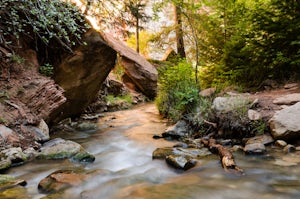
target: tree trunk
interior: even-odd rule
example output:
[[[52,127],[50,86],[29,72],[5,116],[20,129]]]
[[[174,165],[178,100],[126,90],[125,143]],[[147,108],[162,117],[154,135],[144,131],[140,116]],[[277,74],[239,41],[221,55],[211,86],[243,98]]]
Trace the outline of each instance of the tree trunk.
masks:
[[[139,54],[140,49],[139,48],[139,18],[136,18],[136,50]]]
[[[227,171],[234,172],[239,174],[243,174],[243,170],[238,167],[235,163],[234,158],[231,152],[226,148],[219,144],[217,144],[215,139],[206,139],[202,138],[200,142],[204,144],[204,146],[208,147],[211,152],[216,153],[219,155],[222,166],[226,172]]]
[[[174,12],[175,19],[176,31],[176,35],[177,51],[178,55],[182,58],[186,58],[184,43],[183,36],[182,22],[181,17],[181,11],[182,13],[180,6],[176,5],[175,6]]]

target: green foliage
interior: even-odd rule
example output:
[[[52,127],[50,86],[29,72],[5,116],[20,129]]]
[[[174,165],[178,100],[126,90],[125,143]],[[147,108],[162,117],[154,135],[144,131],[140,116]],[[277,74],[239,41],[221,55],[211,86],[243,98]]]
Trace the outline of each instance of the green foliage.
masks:
[[[252,121],[250,124],[252,130],[251,133],[254,133],[256,135],[260,135],[264,134],[264,132],[268,131],[268,127],[266,122],[264,120],[260,119],[258,120]]]
[[[195,81],[194,75],[194,71],[193,67],[184,60],[175,65],[171,63],[165,65],[159,68],[158,91],[158,95],[156,99],[156,103],[161,114],[175,121],[180,119],[183,115],[191,111],[197,103],[199,99],[198,92],[198,86]]]
[[[12,54],[10,58],[10,61],[14,63],[21,64],[25,62],[25,59],[16,54]]]
[[[152,37],[152,35],[148,32],[144,30],[143,30],[139,32],[140,39],[139,46],[140,52],[144,57],[148,58],[149,56],[149,42]],[[134,34],[131,34],[127,41],[128,46],[134,49],[135,49],[136,45],[136,39]]]
[[[241,13],[237,15],[233,15],[240,21],[233,21],[233,31],[225,43],[221,57],[222,59],[210,65],[219,66],[214,68],[209,68],[205,74],[210,78],[204,83],[208,84],[213,83],[217,78],[223,82],[228,82],[248,87],[260,85],[263,80],[267,79],[285,80],[291,78],[298,79],[300,75],[300,31],[298,27],[300,26],[300,2],[288,1],[271,0],[269,1],[252,1],[244,2],[244,12],[240,12],[238,7],[233,7],[233,13]]]
[[[117,104],[121,102],[126,102],[130,104],[134,103],[133,102],[132,98],[130,94],[126,94],[126,95],[117,96],[111,95],[106,96],[105,99],[107,103],[112,104]]]
[[[24,39],[35,40],[36,46],[41,42],[48,46],[50,41],[55,41],[65,49],[71,50],[71,47],[78,43],[81,38],[82,33],[84,33],[88,27],[84,20],[84,16],[80,13],[76,7],[68,3],[63,2],[59,0],[1,0],[0,5],[0,44],[13,48],[20,39]]]
[[[51,77],[53,76],[54,72],[54,68],[51,64],[47,63],[43,65],[41,67],[40,65],[39,71],[40,73],[46,76]]]

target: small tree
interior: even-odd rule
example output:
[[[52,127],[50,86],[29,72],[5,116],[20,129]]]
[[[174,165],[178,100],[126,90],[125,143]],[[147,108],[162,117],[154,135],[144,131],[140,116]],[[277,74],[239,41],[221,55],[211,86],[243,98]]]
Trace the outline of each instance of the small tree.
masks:
[[[146,0],[127,0],[129,1],[124,1],[125,9],[125,10],[129,15],[128,23],[129,25],[133,25],[135,28],[136,46],[136,50],[139,54],[140,49],[139,48],[139,31],[141,28],[140,22],[145,22],[149,20],[151,18],[145,13],[145,9],[148,1]],[[130,19],[133,18],[133,20]]]

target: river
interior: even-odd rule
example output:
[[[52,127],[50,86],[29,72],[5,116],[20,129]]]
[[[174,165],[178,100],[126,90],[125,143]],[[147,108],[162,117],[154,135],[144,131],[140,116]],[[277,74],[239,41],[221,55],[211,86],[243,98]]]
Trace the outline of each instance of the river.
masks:
[[[170,168],[163,160],[152,160],[152,152],[158,147],[171,146],[176,143],[163,140],[153,140],[152,135],[162,133],[166,127],[166,122],[159,115],[154,105],[150,103],[137,106],[130,110],[107,113],[98,122],[100,131],[92,132],[64,132],[54,135],[80,143],[86,150],[95,155],[96,159],[94,163],[82,165],[72,163],[68,160],[52,161],[37,160],[18,167],[11,168],[7,173],[26,180],[28,184],[25,188],[18,188],[18,194],[13,198],[31,198],[36,199],[47,196],[38,192],[37,186],[40,181],[54,171],[74,167],[83,167],[87,170],[103,170],[81,185],[67,190],[50,198],[117,199],[215,199],[229,199],[236,198],[241,199],[256,198],[265,199],[300,198],[300,165],[281,166],[289,158],[300,157],[299,154],[287,154],[283,156],[269,148],[267,156],[246,156],[241,153],[234,154],[237,165],[245,171],[245,175],[239,176],[225,172],[221,166],[217,155],[199,161],[196,167],[184,172]],[[1,198],[5,196],[0,194]]]

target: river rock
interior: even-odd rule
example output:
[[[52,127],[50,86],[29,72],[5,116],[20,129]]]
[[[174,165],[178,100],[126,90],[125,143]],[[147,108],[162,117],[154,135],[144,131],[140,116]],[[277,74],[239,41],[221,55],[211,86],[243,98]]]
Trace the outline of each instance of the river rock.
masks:
[[[241,95],[236,95],[238,96],[222,97],[216,97],[213,102],[212,108],[216,111],[221,112],[227,112],[231,111],[247,106],[251,104],[251,102],[249,98]]]
[[[270,119],[269,123],[272,135],[275,139],[279,139],[286,140],[293,138],[299,138],[300,136],[300,102],[298,102],[298,103],[287,108],[283,109],[278,112]]]
[[[8,175],[6,175],[0,174],[0,189],[1,191],[17,186],[25,186],[27,184],[25,180],[15,178],[15,177]]]
[[[284,140],[283,140],[276,140],[275,145],[282,148],[288,145],[287,144]]]
[[[16,143],[20,142],[20,139],[17,133],[11,129],[1,124],[0,125],[0,144],[1,142],[6,143],[8,143],[14,145],[14,143]]]
[[[175,125],[168,127],[164,133],[162,133],[162,135],[164,138],[175,139],[177,140],[181,138],[186,137],[189,135],[189,131],[187,122],[183,121],[185,120],[179,120]]]
[[[80,122],[76,127],[77,130],[82,131],[94,131],[98,129],[99,128],[97,124],[88,122]]]
[[[296,151],[296,147],[293,145],[289,144],[287,145],[283,148],[283,150],[286,154],[287,153],[295,152]]]
[[[171,166],[175,168],[180,169],[187,170],[193,167],[197,164],[197,161],[188,157],[184,156],[176,155],[170,155],[166,157],[166,162]]]
[[[81,145],[77,143],[72,141],[66,140],[60,138],[56,138],[45,143],[40,150],[40,151],[37,156],[37,158],[42,159],[61,159],[70,158],[75,161],[82,162],[93,162],[95,159],[95,157],[84,150]]]
[[[9,148],[1,151],[0,154],[1,159],[9,159],[11,163],[12,166],[18,165],[22,164],[27,161],[27,157],[25,153],[24,154],[22,150],[19,146],[18,148],[14,147],[13,148]]]
[[[22,125],[22,128],[23,132],[27,132],[31,134],[33,137],[35,141],[40,142],[45,142],[49,140],[50,138],[49,133],[49,129],[46,123],[45,123],[43,119],[38,126],[30,126],[32,125],[26,126]]]
[[[273,101],[274,104],[283,105],[291,105],[296,103],[300,101],[300,93],[291,93],[293,94],[288,94],[284,96],[277,98]]]
[[[153,159],[165,159],[165,158],[173,153],[173,148],[171,147],[166,147],[164,148],[157,148],[157,149],[153,151],[152,156]]]
[[[55,68],[54,81],[65,90],[65,95],[68,100],[51,115],[51,121],[57,122],[67,117],[79,115],[96,97],[101,87],[101,85],[107,77],[111,70],[115,65],[117,52],[109,46],[100,33],[95,30],[91,29],[84,34],[82,41],[84,44],[73,49],[73,53],[62,57],[62,61]]]
[[[198,148],[191,148],[173,147],[175,148],[170,147],[167,147],[163,148],[158,148],[154,151],[152,155],[153,159],[164,159],[168,156],[170,155],[179,156],[184,156],[197,159],[203,157],[210,155],[211,155],[211,152],[206,148],[196,149]]]
[[[281,166],[295,166],[300,164],[300,152],[297,152],[293,153],[288,153],[275,160],[274,164]]]
[[[0,171],[6,170],[11,167],[12,163],[10,159],[8,158],[1,158],[0,163]]]
[[[261,143],[265,145],[269,144],[274,142],[274,140],[271,135],[267,134],[262,134],[264,135],[259,135],[248,139],[246,143],[246,145],[256,143]]]
[[[266,151],[265,145],[261,143],[250,143],[252,144],[248,144],[244,147],[244,151],[246,154],[250,154],[257,155],[264,154]]]
[[[258,120],[262,118],[261,114],[257,111],[255,110],[249,109],[248,112],[248,118],[253,121],[254,121]]]
[[[98,174],[105,173],[101,170],[91,171],[87,171],[80,169],[76,169],[72,170],[63,170],[55,171],[39,182],[38,187],[39,191],[42,193],[48,193],[46,194],[62,191],[66,189],[71,187],[80,185],[93,176]]]

